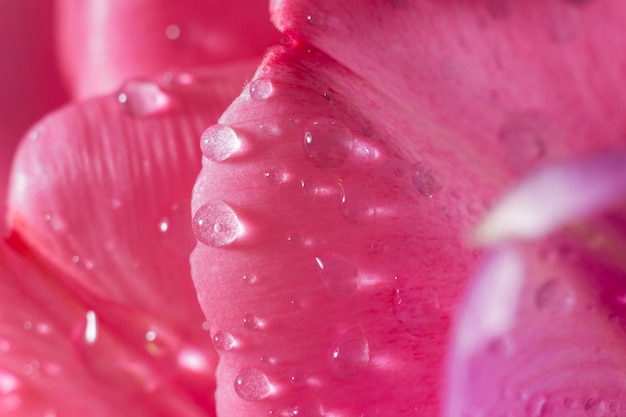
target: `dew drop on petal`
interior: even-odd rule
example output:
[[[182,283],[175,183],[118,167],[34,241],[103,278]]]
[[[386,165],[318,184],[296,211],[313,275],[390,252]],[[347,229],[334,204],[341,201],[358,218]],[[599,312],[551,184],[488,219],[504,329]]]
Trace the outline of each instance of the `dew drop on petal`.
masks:
[[[247,274],[243,276],[242,279],[245,284],[250,285],[254,284],[257,280],[257,276],[254,274]]]
[[[248,367],[241,370],[236,377],[234,383],[234,389],[238,396],[244,400],[253,402],[261,400],[269,396],[272,391],[272,387],[268,378],[263,372],[256,368],[252,367]]]
[[[304,146],[307,157],[316,167],[325,169],[336,168],[343,164],[345,160],[348,156],[353,146],[353,138],[351,133],[346,126],[333,120],[321,120],[308,123],[305,129],[304,136]]]
[[[544,157],[546,153],[546,148],[541,125],[543,124],[540,118],[533,114],[528,114],[524,113],[513,117],[505,122],[498,132],[498,138],[507,159],[512,168],[518,171],[522,171],[531,167]]]
[[[360,330],[350,330],[341,336],[333,348],[331,355],[331,370],[333,375],[340,379],[346,379],[357,375],[366,368],[370,360],[369,344],[366,338]]]
[[[211,161],[216,162],[221,162],[227,159],[241,147],[241,142],[236,133],[231,127],[219,124],[211,126],[204,131],[201,137],[201,150],[204,156]]]
[[[193,219],[192,227],[198,241],[212,247],[219,247],[230,244],[238,237],[242,230],[242,226],[236,213],[231,207],[222,201],[217,200],[208,203],[200,207],[196,212]]]
[[[324,23],[324,16],[322,12],[318,11],[315,11],[307,15],[306,19],[309,24],[313,26],[322,26]]]
[[[257,330],[262,328],[263,326],[263,321],[259,318],[256,316],[252,314],[247,314],[243,319],[243,323],[244,327],[248,330]]]
[[[168,231],[169,227],[169,220],[166,218],[162,218],[159,223],[159,230],[164,233]]]
[[[94,311],[89,310],[86,314],[86,323],[84,337],[86,344],[92,344],[96,342],[98,335],[98,330],[97,317]]]
[[[349,295],[358,289],[357,270],[350,260],[340,255],[328,255],[320,257],[315,257],[316,262],[323,287],[330,296],[335,297],[341,297]]]
[[[213,341],[215,348],[219,351],[229,351],[234,347],[236,343],[234,337],[230,333],[222,331],[218,331],[213,337]]]
[[[562,280],[552,278],[541,285],[535,292],[535,306],[541,311],[553,314],[564,312],[570,309],[574,302],[574,293],[570,287]]]
[[[255,80],[251,83],[249,88],[250,92],[250,95],[252,99],[261,101],[267,99],[272,95],[273,89],[273,85],[270,79],[264,78],[260,78]]]
[[[0,369],[0,394],[5,395],[13,391],[18,387],[19,383],[18,379],[12,374],[4,370]]]
[[[118,101],[123,109],[129,114],[133,116],[146,116],[158,113],[166,110],[170,107],[172,99],[163,91],[157,83],[151,81],[139,80],[133,80],[126,82],[118,92],[117,97]]]
[[[440,308],[439,301],[433,289],[429,288],[423,288],[409,287],[408,284],[397,290],[394,299],[393,310],[394,316],[403,328],[410,333],[416,336],[422,336],[429,331],[432,326],[439,321],[440,315]]]
[[[431,199],[435,194],[441,190],[442,186],[435,174],[422,163],[417,163],[412,167],[411,178],[414,185],[418,192]]]
[[[289,179],[289,174],[286,172],[276,168],[272,168],[267,171],[264,174],[269,184],[276,186],[286,183]]]
[[[602,399],[597,396],[593,396],[588,399],[587,400],[584,405],[584,409],[585,413],[588,417],[601,417],[605,415],[607,409],[606,404]]]

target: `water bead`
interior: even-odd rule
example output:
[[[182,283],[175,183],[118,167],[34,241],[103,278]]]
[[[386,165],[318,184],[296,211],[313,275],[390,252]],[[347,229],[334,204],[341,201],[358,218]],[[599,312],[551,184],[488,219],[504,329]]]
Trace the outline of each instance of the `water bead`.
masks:
[[[192,226],[193,230],[198,241],[212,247],[219,247],[230,244],[238,237],[242,230],[242,226],[236,213],[230,206],[222,201],[217,200],[208,203],[199,208],[194,215]]]
[[[431,330],[432,326],[439,322],[440,314],[440,308],[439,301],[433,289],[429,288],[425,288],[411,287],[407,284],[396,291],[393,303],[393,313],[395,318],[406,331],[416,336],[422,336]]]
[[[269,380],[265,374],[257,368],[251,367],[247,367],[240,371],[234,381],[234,389],[238,396],[244,400],[253,402],[261,400],[269,396],[272,392],[272,388]]]
[[[333,297],[341,297],[349,295],[358,289],[358,283],[357,279],[358,275],[357,270],[350,260],[340,255],[327,255],[320,257],[315,257],[321,281],[324,288],[329,295]]]
[[[234,337],[230,333],[222,331],[218,331],[213,337],[213,341],[215,348],[219,351],[228,351],[232,349],[236,344]]]
[[[437,192],[441,190],[442,186],[436,177],[435,174],[422,163],[417,163],[412,167],[411,178],[414,185],[418,192],[431,199]]]
[[[366,368],[370,360],[370,355],[369,344],[366,338],[360,330],[353,329],[343,334],[339,339],[332,350],[331,359],[331,370],[333,375],[340,379],[344,379],[356,376]]]
[[[272,95],[273,89],[273,85],[271,80],[264,78],[260,78],[255,80],[251,83],[249,88],[250,90],[250,95],[252,99],[261,101],[266,99]]]
[[[159,113],[169,108],[171,103],[171,98],[168,94],[164,92],[158,84],[151,81],[141,80],[132,80],[126,82],[119,91],[117,95],[117,99],[124,111],[133,116],[145,116]]]
[[[234,130],[228,126],[219,124],[211,126],[204,131],[201,137],[201,150],[204,156],[211,161],[216,162],[221,162],[229,158],[234,153],[241,148],[241,142]]]
[[[323,119],[325,120],[314,121],[306,125],[304,132],[304,147],[307,157],[316,167],[326,169],[336,168],[343,164],[345,160],[348,156],[353,146],[353,136],[346,126],[333,120]]]

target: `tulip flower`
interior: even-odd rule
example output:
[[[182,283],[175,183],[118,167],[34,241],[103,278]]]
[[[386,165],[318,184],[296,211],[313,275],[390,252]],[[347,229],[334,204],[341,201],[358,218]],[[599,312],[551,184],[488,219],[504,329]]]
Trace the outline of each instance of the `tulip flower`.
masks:
[[[155,0],[111,3],[59,1],[59,58],[76,103],[41,119],[24,137],[13,163],[7,213],[9,235],[0,251],[3,316],[0,321],[0,410],[7,415],[176,415],[366,416],[617,415],[626,407],[620,394],[621,286],[620,203],[623,192],[623,88],[626,42],[621,35],[626,9],[618,0],[518,2],[503,0],[436,2],[409,0],[372,1],[272,0],[268,9],[282,40],[253,6],[234,8],[187,1],[175,5]],[[494,248],[480,264],[483,251],[470,237]]]

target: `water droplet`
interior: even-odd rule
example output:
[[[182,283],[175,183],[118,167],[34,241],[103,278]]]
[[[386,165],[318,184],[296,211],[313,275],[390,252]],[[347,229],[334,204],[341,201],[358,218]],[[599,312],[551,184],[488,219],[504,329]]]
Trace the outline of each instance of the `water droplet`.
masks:
[[[179,38],[181,33],[180,27],[178,25],[172,24],[173,25],[169,25],[166,29],[166,37],[171,40],[175,40]]]
[[[235,347],[236,342],[234,338],[230,333],[222,331],[218,331],[213,337],[213,342],[216,349],[220,351],[228,351]]]
[[[230,244],[239,236],[242,231],[242,226],[236,214],[232,208],[222,201],[212,201],[199,208],[195,214],[193,220],[193,230],[198,241],[212,247],[219,247]]]
[[[544,417],[549,405],[548,403],[548,399],[545,394],[541,393],[537,393],[529,396],[528,397],[525,402],[525,417]]]
[[[243,319],[243,324],[246,329],[252,331],[261,329],[264,325],[263,321],[259,318],[256,316],[252,314],[247,314]]]
[[[341,297],[349,295],[358,289],[357,275],[357,269],[347,258],[337,255],[329,255],[315,258],[319,270],[320,278],[324,287],[328,294],[334,297]]]
[[[97,317],[94,311],[88,311],[86,314],[86,322],[84,338],[87,344],[93,344],[97,340],[98,332]]]
[[[322,26],[324,23],[324,15],[319,11],[315,11],[311,13],[306,17],[308,23],[313,26]]]
[[[281,170],[275,168],[271,168],[271,169],[265,172],[264,174],[269,184],[276,186],[286,183],[289,179],[289,174]]]
[[[264,78],[260,78],[253,81],[250,85],[249,89],[251,98],[255,100],[264,100],[271,96],[273,89],[273,85],[271,80]]]
[[[432,330],[432,326],[438,322],[440,317],[440,308],[439,301],[433,289],[412,287],[408,284],[397,290],[394,298],[393,311],[395,317],[405,330],[416,336],[423,336]]]
[[[500,129],[498,133],[498,138],[503,148],[506,158],[514,169],[518,171],[525,170],[534,165],[545,156],[546,152],[542,129],[541,122],[537,115],[524,113],[516,116],[506,121]]]
[[[593,396],[586,401],[584,407],[585,414],[589,417],[601,417],[605,415],[606,410],[606,406],[605,402],[600,399],[598,396]]]
[[[221,162],[229,158],[234,153],[241,148],[241,142],[234,130],[230,127],[225,125],[213,125],[204,131],[201,138],[201,149],[204,156],[211,161],[216,162]]]
[[[30,321],[25,321],[23,325],[23,328],[26,330],[31,330],[33,326],[32,322]]]
[[[156,332],[152,330],[150,330],[146,332],[145,337],[146,341],[150,342],[155,341],[156,337]]]
[[[145,116],[159,113],[168,109],[171,104],[171,98],[161,89],[159,85],[151,81],[141,80],[132,80],[125,83],[119,91],[117,97],[120,104],[127,113],[133,116]]]
[[[254,274],[247,274],[243,276],[242,279],[244,283],[249,285],[254,284],[257,280],[257,276]]]
[[[235,391],[240,398],[252,402],[261,400],[269,396],[272,392],[272,387],[268,378],[263,372],[256,368],[249,367],[241,370],[235,379],[234,386]]]
[[[18,387],[19,383],[18,379],[12,374],[4,370],[0,369],[0,394],[5,395],[13,391]]]
[[[441,190],[442,186],[441,184],[431,170],[421,163],[418,163],[413,166],[412,171],[411,178],[414,185],[419,192],[428,198],[432,198],[435,194]]]
[[[331,370],[333,375],[340,379],[349,378],[357,375],[365,369],[369,362],[370,358],[370,354],[368,341],[360,330],[351,330],[342,335],[334,347],[331,356]]]
[[[566,311],[570,309],[574,302],[574,294],[570,287],[562,280],[553,278],[547,281],[538,288],[535,294],[535,304],[539,310],[549,313],[554,314]]]
[[[159,230],[164,233],[168,231],[169,227],[169,220],[166,218],[162,218],[159,223]]]
[[[316,167],[328,169],[338,167],[343,164],[352,149],[353,139],[351,134],[346,126],[338,122],[331,120],[321,120],[309,123],[305,129],[304,138],[304,147],[308,158]]]
[[[293,386],[298,387],[304,387],[307,383],[307,378],[305,375],[299,374],[292,374],[290,378],[290,382]]]
[[[359,192],[359,189],[355,194],[354,189],[349,198],[345,193],[345,188],[344,191],[344,195],[342,199],[341,212],[344,219],[354,224],[362,224],[373,220],[376,215],[376,208],[368,199],[363,197]],[[341,184],[342,188],[343,184]]]

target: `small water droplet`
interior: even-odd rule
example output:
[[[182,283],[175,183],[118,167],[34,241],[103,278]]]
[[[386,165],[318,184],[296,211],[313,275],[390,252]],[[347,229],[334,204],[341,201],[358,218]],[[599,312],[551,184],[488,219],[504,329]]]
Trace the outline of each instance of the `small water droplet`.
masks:
[[[231,127],[224,125],[213,125],[204,131],[201,138],[201,149],[204,156],[211,161],[216,162],[221,162],[229,158],[234,153],[240,149],[242,144],[236,133]]]
[[[242,279],[245,284],[249,285],[254,284],[257,280],[257,276],[254,274],[245,274],[247,275],[243,275]]]
[[[343,297],[349,295],[358,289],[357,270],[355,266],[345,257],[338,255],[329,255],[315,258],[319,270],[320,278],[325,289],[328,294],[333,297]]]
[[[244,400],[253,402],[261,400],[269,396],[272,392],[272,387],[268,378],[263,372],[256,368],[250,367],[241,370],[235,379],[234,384],[234,389],[238,396]]]
[[[338,122],[331,120],[318,120],[310,123],[306,126],[304,136],[304,147],[308,158],[316,167],[328,169],[338,167],[344,163],[352,148],[353,142],[353,138],[350,132],[346,126]]]
[[[242,231],[242,226],[234,210],[224,202],[216,200],[208,203],[199,208],[194,216],[192,226],[197,240],[211,247],[219,247],[230,244],[239,236]]]
[[[498,133],[498,137],[507,159],[513,168],[518,171],[522,171],[527,169],[535,164],[545,156],[546,152],[541,123],[541,121],[536,114],[523,114],[514,116],[503,124]]]
[[[549,406],[548,399],[546,395],[542,393],[538,393],[528,396],[525,402],[525,417],[544,417],[547,410]]]
[[[125,83],[119,91],[117,95],[118,101],[124,110],[129,114],[133,116],[146,116],[159,113],[168,109],[171,104],[171,98],[161,89],[159,85],[151,81],[143,80],[132,80]]]
[[[230,333],[222,331],[218,331],[213,337],[213,342],[216,349],[220,351],[230,351],[236,344],[234,337]]]
[[[145,337],[146,341],[150,342],[155,341],[156,337],[156,332],[152,330],[150,330],[146,332]]]
[[[418,163],[413,166],[412,171],[411,178],[414,185],[417,190],[426,197],[431,198],[442,189],[442,185],[438,180],[433,172],[422,163]]]
[[[371,202],[366,199],[364,199],[358,194],[354,194],[349,198],[344,194],[342,200],[341,213],[344,219],[354,224],[362,224],[373,220],[376,216],[376,208]]]
[[[94,311],[88,311],[86,314],[86,322],[84,338],[87,344],[93,344],[97,339],[98,334],[98,330],[97,317]]]
[[[166,37],[171,40],[175,40],[179,38],[181,33],[180,27],[178,25],[172,24],[173,25],[169,25],[166,29]]]
[[[274,168],[272,168],[267,171],[264,174],[269,184],[276,186],[286,183],[289,179],[289,174],[281,170]]]
[[[299,374],[292,374],[290,378],[290,382],[293,386],[298,387],[304,387],[307,383],[307,378],[305,375]]]
[[[554,314],[567,311],[571,308],[574,302],[574,294],[570,287],[562,280],[554,278],[542,284],[537,290],[535,294],[535,304],[539,310],[549,313]]]
[[[251,98],[255,100],[261,101],[267,99],[272,95],[273,89],[273,83],[268,79],[264,78],[260,78],[253,81],[250,85],[249,89]]]
[[[593,396],[586,401],[584,407],[585,414],[589,417],[601,417],[605,415],[606,410],[606,406],[605,402],[598,397],[597,396]]]
[[[167,232],[169,228],[169,220],[166,218],[162,218],[159,223],[159,230],[163,233]]]
[[[309,14],[308,14],[306,18],[308,23],[313,26],[322,26],[324,23],[324,15],[319,11],[315,11]]]
[[[247,314],[243,319],[243,324],[246,329],[252,331],[261,329],[264,325],[263,321],[258,317],[252,314]]]
[[[18,379],[12,374],[4,370],[0,369],[0,394],[5,395],[13,391],[18,387],[19,383]]]
[[[340,379],[346,379],[357,375],[365,369],[369,362],[370,358],[369,344],[366,338],[360,330],[351,330],[342,335],[332,350],[331,359],[331,370],[333,375]]]
[[[395,317],[405,330],[416,336],[423,336],[432,330],[432,326],[439,321],[440,315],[440,307],[438,298],[432,288],[422,288],[412,287],[408,284],[397,290],[394,298],[393,311]]]

